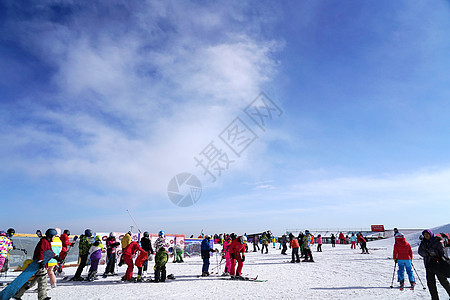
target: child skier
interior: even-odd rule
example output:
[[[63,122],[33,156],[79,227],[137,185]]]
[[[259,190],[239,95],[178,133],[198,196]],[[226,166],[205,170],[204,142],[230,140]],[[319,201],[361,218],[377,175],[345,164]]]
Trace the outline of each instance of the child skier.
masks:
[[[156,254],[155,259],[155,264],[154,268],[155,274],[155,282],[165,282],[166,276],[166,264],[169,258],[169,255],[164,247],[160,247]]]
[[[412,268],[412,261],[413,255],[411,247],[404,237],[404,234],[398,233],[395,237],[395,242],[393,252],[393,257],[395,262],[398,263],[398,281],[400,284],[401,290],[404,286],[404,275],[405,267],[408,277],[412,290],[416,284]]]
[[[174,262],[177,263],[183,263],[184,261],[182,256],[184,252],[183,246],[179,245],[181,244],[176,244],[174,247]]]
[[[47,273],[49,277],[50,284],[52,288],[56,288],[56,281],[57,281],[55,273],[55,269],[57,265],[57,261],[55,259],[51,259],[48,263]],[[55,236],[51,242],[52,251],[57,255],[59,256],[62,248],[62,242],[59,237],[61,231],[59,228],[55,228],[56,232],[57,230],[57,235]]]
[[[141,251],[139,255],[136,259],[135,261],[135,265],[138,267],[138,271],[137,282],[142,282],[143,280],[142,274],[144,264],[148,262],[148,255],[149,255],[147,251]]]
[[[96,279],[96,276],[100,259],[101,259],[103,248],[103,244],[101,238],[101,236],[96,236],[94,242],[90,248],[89,250],[90,258],[91,263],[87,279],[88,281],[92,281]]]

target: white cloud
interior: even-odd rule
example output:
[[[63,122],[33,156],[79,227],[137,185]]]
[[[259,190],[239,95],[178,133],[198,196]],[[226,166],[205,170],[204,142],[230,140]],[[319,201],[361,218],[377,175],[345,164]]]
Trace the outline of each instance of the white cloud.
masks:
[[[44,63],[50,65],[57,71],[52,78],[57,91],[49,95],[44,91],[27,100],[34,119],[25,118],[23,124],[8,126],[8,133],[0,137],[5,146],[1,152],[10,159],[4,161],[5,168],[35,176],[64,176],[102,185],[105,189],[112,188],[131,192],[164,194],[171,175],[194,168],[193,157],[228,124],[240,109],[253,99],[276,70],[277,64],[270,55],[281,47],[277,42],[261,40],[247,34],[244,20],[226,35],[216,38],[233,21],[228,14],[231,6],[221,12],[215,6],[208,8],[191,5],[152,3],[147,6],[136,9],[129,5],[130,23],[118,25],[112,22],[110,26],[92,21],[92,12],[75,10],[72,21],[62,25],[40,20],[14,24],[19,32],[33,27],[35,34],[21,37]],[[201,31],[209,31],[212,25],[213,38],[197,35]],[[24,155],[26,147],[34,155]]]

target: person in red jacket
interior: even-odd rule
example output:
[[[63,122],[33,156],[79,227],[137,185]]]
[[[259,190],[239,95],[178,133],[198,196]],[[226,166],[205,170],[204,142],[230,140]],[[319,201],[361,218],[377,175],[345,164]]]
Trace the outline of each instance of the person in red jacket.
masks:
[[[393,253],[393,258],[396,263],[398,263],[398,282],[400,282],[400,287],[403,288],[404,286],[404,274],[405,268],[408,275],[409,281],[413,289],[415,285],[415,280],[412,268],[412,261],[413,255],[411,247],[404,237],[404,235],[398,232],[395,237],[395,241]]]
[[[132,258],[134,254],[138,251],[145,252],[139,245],[138,243],[133,241],[129,245],[124,248],[122,255],[124,261],[128,266],[128,267],[125,274],[123,278],[124,281],[130,281],[132,277],[134,264]]]
[[[366,244],[367,244],[366,240],[363,236],[361,232],[359,232],[357,236],[357,244],[360,244],[362,252],[360,253],[363,254],[369,254],[369,252]]]
[[[42,237],[36,246],[34,251],[33,260],[39,264],[39,270],[35,274],[34,279],[28,284],[23,285],[19,290],[14,296],[15,299],[21,299],[25,292],[27,290],[36,284],[37,281],[38,287],[38,299],[42,299],[46,300],[51,298],[47,296],[47,273],[45,268],[44,259],[44,252],[48,250],[53,252],[51,246],[51,242],[57,234],[56,230],[50,227],[46,232],[44,237]],[[59,256],[55,256],[54,259],[59,260]]]
[[[245,236],[241,236],[232,240],[232,241],[229,247],[229,250],[231,258],[231,264],[230,275],[233,277],[241,277],[242,267],[243,269],[243,263],[245,260],[245,251],[246,247],[245,246],[247,242],[247,238]],[[236,260],[238,264],[237,269],[236,268]]]

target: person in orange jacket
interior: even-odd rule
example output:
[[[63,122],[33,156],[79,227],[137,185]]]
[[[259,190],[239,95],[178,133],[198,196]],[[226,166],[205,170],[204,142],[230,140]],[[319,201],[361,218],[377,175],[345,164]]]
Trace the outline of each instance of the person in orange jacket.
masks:
[[[299,251],[299,243],[292,233],[289,234],[290,242],[290,248],[292,248],[292,258],[291,263],[298,263],[300,262]]]
[[[133,260],[132,258],[134,254],[138,251],[145,252],[139,245],[138,243],[133,241],[124,249],[122,254],[123,260],[128,266],[125,275],[122,279],[125,281],[130,281],[132,277],[134,264],[133,265]]]
[[[231,243],[229,247],[229,250],[231,258],[231,264],[230,275],[235,278],[240,277],[241,277],[242,267],[243,269],[243,263],[245,260],[245,246],[247,242],[247,238],[244,236],[236,237],[236,235],[232,233],[231,237],[234,238]],[[236,269],[236,262],[237,260],[238,265]],[[242,257],[241,255],[242,252]]]

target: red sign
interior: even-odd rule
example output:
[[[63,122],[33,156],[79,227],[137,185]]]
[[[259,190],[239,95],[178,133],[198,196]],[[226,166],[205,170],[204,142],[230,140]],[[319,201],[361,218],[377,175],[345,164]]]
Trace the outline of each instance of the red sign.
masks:
[[[385,231],[384,226],[385,225],[371,225],[371,231],[376,232],[383,232]]]

